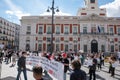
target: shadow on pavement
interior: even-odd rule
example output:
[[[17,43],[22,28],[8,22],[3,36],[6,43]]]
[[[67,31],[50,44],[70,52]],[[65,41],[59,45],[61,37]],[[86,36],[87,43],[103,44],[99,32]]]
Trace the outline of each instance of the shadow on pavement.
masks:
[[[96,79],[104,80],[106,79],[102,77],[97,74],[96,75]]]
[[[109,74],[111,74],[107,72],[109,71],[101,70],[102,71],[107,73]],[[120,76],[119,74],[115,74],[115,75]]]
[[[16,78],[14,77],[9,76],[7,77],[0,79],[2,80],[16,80]]]
[[[97,74],[96,75],[96,79],[103,80],[104,80],[106,79],[102,77]],[[87,80],[89,80],[89,74],[87,74]]]

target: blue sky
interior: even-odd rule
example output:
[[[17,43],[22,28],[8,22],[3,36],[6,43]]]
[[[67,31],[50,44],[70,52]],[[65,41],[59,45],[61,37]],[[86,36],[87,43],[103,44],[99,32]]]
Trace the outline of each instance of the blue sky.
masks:
[[[33,15],[39,15],[45,13],[49,5],[50,7],[51,5],[52,0],[0,0],[0,17],[2,17],[8,20],[13,22],[18,23],[20,24],[19,19],[22,17],[20,16]],[[58,6],[61,13],[68,15],[71,14],[69,15],[73,15],[75,16],[77,12],[78,9],[82,7],[85,7],[84,2],[84,0],[55,0],[55,4],[56,8]],[[107,15],[110,17],[120,17],[120,0],[98,0],[99,2],[99,7],[106,8],[107,8]]]

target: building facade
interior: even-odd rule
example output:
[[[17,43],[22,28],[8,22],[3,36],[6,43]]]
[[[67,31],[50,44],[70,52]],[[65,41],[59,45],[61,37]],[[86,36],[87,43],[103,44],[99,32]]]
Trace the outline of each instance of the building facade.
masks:
[[[14,49],[16,45],[15,42],[16,42],[16,38],[14,37],[18,36],[16,33],[16,28],[20,27],[20,25],[13,23],[5,19],[0,17],[0,45],[4,45],[4,48],[10,49]],[[17,45],[19,45],[18,43]],[[18,40],[18,42],[19,42],[19,41]]]
[[[116,17],[107,17],[106,14],[106,9],[100,9],[98,6],[98,0],[85,0],[85,6],[87,7],[79,9],[76,16],[56,16],[54,17],[53,36],[54,51],[64,51],[66,52],[73,51],[77,52],[79,50],[84,50],[84,52],[111,52],[120,51],[120,18]],[[23,16],[21,20],[20,37],[20,41],[19,48],[20,50],[39,51],[44,52],[48,52],[50,51],[51,37],[51,22],[52,17],[50,16]]]

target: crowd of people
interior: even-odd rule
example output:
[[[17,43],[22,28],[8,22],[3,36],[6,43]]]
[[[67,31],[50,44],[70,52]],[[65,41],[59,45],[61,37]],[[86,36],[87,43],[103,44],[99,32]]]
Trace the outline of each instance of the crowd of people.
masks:
[[[21,72],[23,72],[24,76],[24,80],[29,80],[27,79],[26,62],[26,56],[30,56],[33,55],[37,56],[42,55],[40,56],[45,57],[49,59],[50,61],[51,59],[59,62],[63,64],[64,66],[64,80],[66,80],[66,75],[69,70],[70,74],[70,80],[87,80],[87,74],[89,74],[89,80],[96,80],[96,70],[100,71],[104,65],[105,55],[102,53],[87,54],[87,55],[83,53],[76,53],[78,54],[72,53],[68,53],[62,52],[57,54],[43,53],[37,53],[37,54],[29,52],[19,51],[15,52],[17,51],[9,50],[3,50],[2,52],[1,50],[0,57],[0,61],[2,64],[2,61],[6,63],[7,64],[11,63],[11,66],[9,67],[14,67],[16,65],[18,66],[17,71],[18,69],[18,73],[16,79],[17,80],[19,80]],[[109,62],[109,69],[108,73],[112,74],[111,75],[111,77],[114,77],[115,73],[115,69],[117,65],[117,58],[118,59],[120,63],[120,54],[118,51],[118,58],[115,56],[117,55],[112,54],[110,55],[108,60]],[[37,80],[45,80],[42,77],[43,70],[41,66],[35,66],[33,69],[33,77]],[[83,65],[87,65],[87,66],[89,70],[89,72],[88,73],[81,69],[81,65],[82,67]]]

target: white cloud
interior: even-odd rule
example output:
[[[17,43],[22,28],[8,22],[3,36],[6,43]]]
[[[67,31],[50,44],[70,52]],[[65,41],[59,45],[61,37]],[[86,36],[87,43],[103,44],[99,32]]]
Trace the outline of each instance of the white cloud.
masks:
[[[107,10],[107,16],[110,17],[120,17],[120,0],[114,0],[113,2],[100,6],[100,8],[106,8]]]
[[[13,15],[13,11],[7,10],[6,13],[12,15]]]
[[[70,16],[72,15],[68,13],[64,13],[60,11],[61,12],[55,12],[55,16]],[[39,15],[43,16],[48,15],[52,15],[52,12],[43,12],[45,13]]]
[[[20,20],[22,16],[29,16],[30,14],[31,13],[26,13],[22,11],[22,9],[18,6],[17,6],[14,4],[13,4],[11,0],[4,0],[6,3],[10,8],[10,10],[8,10],[4,13],[17,16]]]

